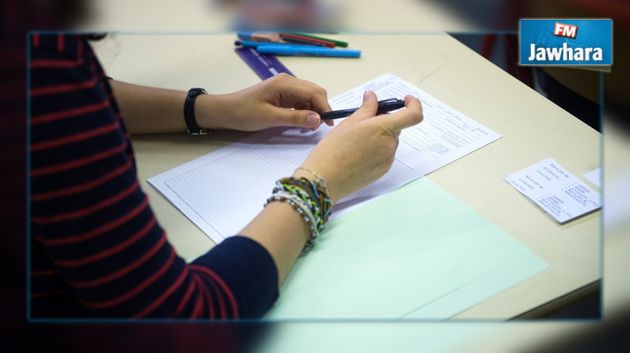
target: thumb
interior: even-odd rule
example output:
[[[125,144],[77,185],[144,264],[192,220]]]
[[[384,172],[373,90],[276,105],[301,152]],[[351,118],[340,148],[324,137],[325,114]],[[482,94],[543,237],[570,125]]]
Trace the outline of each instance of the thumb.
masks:
[[[313,129],[319,127],[321,120],[319,114],[313,111],[309,110],[301,110],[282,108],[276,108],[271,116],[274,116],[274,125],[291,126]]]
[[[384,126],[397,135],[403,129],[420,123],[423,119],[422,105],[419,100],[412,96],[409,95],[404,98],[406,108],[394,113],[384,115],[378,117]]]
[[[377,114],[378,106],[378,101],[376,95],[373,91],[365,91],[363,98],[363,102],[360,108],[347,119],[352,121],[357,120],[362,120],[368,118],[373,117]]]

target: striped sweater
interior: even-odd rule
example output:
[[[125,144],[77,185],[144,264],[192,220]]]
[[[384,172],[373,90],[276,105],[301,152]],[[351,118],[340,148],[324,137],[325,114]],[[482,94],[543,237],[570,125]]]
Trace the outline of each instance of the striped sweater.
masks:
[[[30,210],[30,248],[29,301],[31,318],[145,318],[253,318],[262,316],[278,296],[277,272],[272,258],[264,248],[253,240],[240,236],[231,237],[189,264],[177,255],[155,217],[139,184],[131,142],[107,79],[87,41],[80,35],[36,34],[30,36],[29,152]]]

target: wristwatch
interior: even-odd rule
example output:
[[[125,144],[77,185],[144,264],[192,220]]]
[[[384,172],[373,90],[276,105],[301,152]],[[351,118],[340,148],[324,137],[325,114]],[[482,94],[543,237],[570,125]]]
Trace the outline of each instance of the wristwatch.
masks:
[[[184,117],[187,128],[188,134],[193,135],[207,135],[210,131],[206,129],[201,128],[197,123],[195,116],[194,104],[196,99],[198,95],[208,93],[202,88],[193,88],[188,91],[185,102],[184,107]]]

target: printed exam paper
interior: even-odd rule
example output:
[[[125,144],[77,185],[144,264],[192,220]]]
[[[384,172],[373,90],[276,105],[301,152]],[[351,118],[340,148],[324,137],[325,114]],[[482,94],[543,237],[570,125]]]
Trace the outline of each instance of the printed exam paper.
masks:
[[[330,131],[330,127],[323,125],[316,131],[303,134],[297,129],[272,129],[253,134],[242,140],[219,149],[149,179],[149,183],[153,186],[213,240],[217,243],[241,230],[261,210],[277,179],[290,175],[301,164],[318,141]],[[333,110],[360,107],[364,90],[374,90],[379,100],[390,98],[401,98],[409,94],[419,98],[423,106],[424,120],[416,126],[403,130],[393,166],[387,174],[368,187],[341,200],[333,209],[332,219],[339,217],[353,207],[423,176],[468,154],[500,138],[499,134],[443,103],[417,87],[392,74],[388,73],[333,98],[330,102]]]

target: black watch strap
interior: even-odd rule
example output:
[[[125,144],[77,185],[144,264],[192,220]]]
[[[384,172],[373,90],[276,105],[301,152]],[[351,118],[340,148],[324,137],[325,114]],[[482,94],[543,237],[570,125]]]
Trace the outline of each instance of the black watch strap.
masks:
[[[198,95],[207,93],[203,88],[193,88],[188,91],[185,102],[184,107],[184,116],[188,134],[193,135],[205,135],[209,133],[209,130],[204,129],[200,127],[197,123],[195,116],[194,109],[194,104],[196,99]]]

